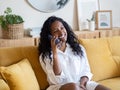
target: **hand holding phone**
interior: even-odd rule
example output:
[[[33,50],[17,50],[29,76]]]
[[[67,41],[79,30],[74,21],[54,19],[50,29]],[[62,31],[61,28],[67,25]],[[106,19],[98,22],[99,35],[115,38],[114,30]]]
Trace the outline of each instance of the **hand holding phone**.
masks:
[[[60,41],[60,39],[58,37],[55,41],[56,46]],[[49,34],[48,37],[51,41],[52,37],[51,34],[50,36]]]

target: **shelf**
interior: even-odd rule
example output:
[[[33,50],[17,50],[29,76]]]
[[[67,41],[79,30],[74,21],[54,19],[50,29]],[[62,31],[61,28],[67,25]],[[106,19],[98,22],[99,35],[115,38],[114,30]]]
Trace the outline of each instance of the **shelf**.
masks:
[[[24,37],[26,38],[18,39],[0,39],[0,47],[17,47],[30,46],[34,46],[35,44],[34,38]]]

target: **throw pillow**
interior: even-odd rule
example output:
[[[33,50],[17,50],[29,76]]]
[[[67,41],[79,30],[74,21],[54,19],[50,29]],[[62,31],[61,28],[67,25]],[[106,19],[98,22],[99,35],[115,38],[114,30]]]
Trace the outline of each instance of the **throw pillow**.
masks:
[[[8,84],[10,88],[10,90],[40,90],[36,77],[32,68],[31,65],[27,59],[24,59],[19,62],[15,64],[5,67],[0,67],[0,71],[3,78]]]
[[[10,90],[10,89],[7,83],[2,79],[0,79],[0,90]]]

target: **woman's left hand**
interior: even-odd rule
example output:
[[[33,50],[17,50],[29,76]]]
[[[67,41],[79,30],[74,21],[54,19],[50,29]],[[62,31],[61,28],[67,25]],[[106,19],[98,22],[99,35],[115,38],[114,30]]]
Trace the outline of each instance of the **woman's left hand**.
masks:
[[[84,89],[82,90],[88,90],[86,88],[86,84],[88,80],[88,77],[87,76],[83,76],[82,78],[81,76],[80,84],[80,88]]]
[[[85,86],[84,85],[80,85],[80,88],[84,90],[87,90]]]

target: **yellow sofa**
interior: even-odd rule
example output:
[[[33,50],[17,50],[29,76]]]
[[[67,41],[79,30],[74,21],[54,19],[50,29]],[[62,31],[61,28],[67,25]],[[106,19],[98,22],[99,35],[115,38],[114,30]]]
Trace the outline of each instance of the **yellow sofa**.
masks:
[[[94,80],[106,86],[107,86],[113,90],[120,90],[120,36],[116,36],[118,37],[101,38],[91,39],[80,39],[80,41],[85,48],[87,53],[88,59],[90,64],[91,70],[93,74],[93,80]],[[18,63],[24,59],[30,60],[29,61],[30,63],[34,72],[35,76],[37,79],[37,81],[33,83],[39,85],[33,86],[34,90],[45,90],[48,86],[48,84],[46,80],[46,76],[41,67],[39,63],[39,57],[37,47],[33,46],[28,46],[30,47],[23,47],[5,48],[0,48],[0,74],[1,72],[0,79],[0,90],[10,90],[11,87],[11,90],[20,90],[21,85],[18,86],[20,87],[16,89],[17,85],[18,85],[18,81],[15,80],[19,80],[20,79],[17,77],[12,77],[12,74],[7,74],[11,72],[6,72],[5,70],[11,71],[11,67],[10,66],[13,66],[14,68],[12,68],[14,75],[17,71],[18,75],[23,74],[24,69],[19,74],[19,70],[13,70],[17,67],[14,64]],[[30,81],[26,81],[29,82],[22,86],[24,87],[27,86],[29,87],[31,82]],[[23,81],[25,80],[29,80],[26,78],[29,76],[25,75],[20,80],[23,79]],[[14,79],[17,84],[13,84],[11,85],[13,79]],[[23,67],[20,63],[18,66]],[[8,69],[3,69],[4,66],[4,68],[6,67]],[[30,75],[32,74],[27,74]],[[12,88],[15,87],[14,89]],[[33,77],[32,75],[31,77]],[[8,68],[9,67],[9,70]],[[29,69],[28,70],[29,72]]]

